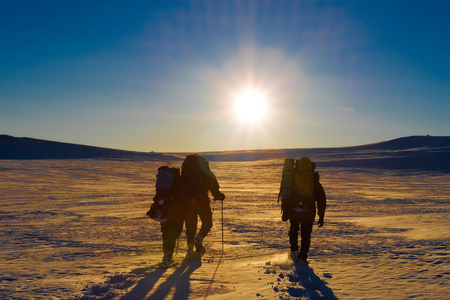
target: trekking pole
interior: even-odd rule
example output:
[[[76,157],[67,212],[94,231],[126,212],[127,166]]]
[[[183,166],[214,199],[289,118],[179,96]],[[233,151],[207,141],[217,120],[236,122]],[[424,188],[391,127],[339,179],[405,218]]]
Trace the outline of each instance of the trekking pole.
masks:
[[[223,205],[223,199],[222,201],[221,205],[221,209],[222,213],[221,211],[222,217],[221,215],[222,227],[222,254],[223,256],[224,248],[224,220]]]

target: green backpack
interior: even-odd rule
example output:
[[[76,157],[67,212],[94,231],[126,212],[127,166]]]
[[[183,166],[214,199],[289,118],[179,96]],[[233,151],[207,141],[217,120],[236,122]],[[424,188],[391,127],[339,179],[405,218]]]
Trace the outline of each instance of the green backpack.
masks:
[[[305,211],[304,205],[314,193],[314,185],[313,164],[310,159],[306,157],[302,157],[301,159],[296,161],[292,158],[286,158],[284,162],[284,166],[282,174],[282,179],[280,187],[280,191],[278,197],[278,202],[281,201],[282,219],[283,221],[287,221],[291,216],[294,210],[300,210]],[[297,198],[299,193],[301,199]]]
[[[296,161],[296,169],[294,177],[295,181],[295,185],[300,195],[308,198],[312,196],[314,192],[313,164],[310,159],[306,157],[302,157],[301,159]]]

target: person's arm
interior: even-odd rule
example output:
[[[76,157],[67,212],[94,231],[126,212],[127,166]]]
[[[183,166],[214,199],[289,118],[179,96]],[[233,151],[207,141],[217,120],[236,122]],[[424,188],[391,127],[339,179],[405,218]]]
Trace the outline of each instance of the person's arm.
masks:
[[[211,192],[214,198],[214,200],[223,200],[225,199],[225,195],[224,194],[220,192],[220,187],[218,182],[216,178],[215,177],[213,178],[209,176],[206,177],[209,179],[209,189]]]
[[[323,187],[319,181],[319,175],[317,171],[315,174],[315,179],[316,185],[315,183],[316,194],[317,206],[319,219],[318,222],[319,227],[322,227],[324,224],[324,218],[326,207],[326,195]]]
[[[318,195],[317,202],[319,219],[324,219],[325,212],[326,208],[326,195],[323,187],[319,182],[318,187]]]

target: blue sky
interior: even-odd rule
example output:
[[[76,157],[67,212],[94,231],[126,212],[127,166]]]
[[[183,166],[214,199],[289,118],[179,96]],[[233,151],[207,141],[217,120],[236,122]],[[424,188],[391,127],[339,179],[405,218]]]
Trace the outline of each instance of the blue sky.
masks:
[[[450,135],[450,33],[450,1],[161,1],[24,1],[0,0],[0,133],[73,143],[131,150],[169,152],[347,146],[377,142],[410,135]],[[240,92],[250,88],[266,95],[267,112],[259,121],[248,123],[234,112],[234,99]]]

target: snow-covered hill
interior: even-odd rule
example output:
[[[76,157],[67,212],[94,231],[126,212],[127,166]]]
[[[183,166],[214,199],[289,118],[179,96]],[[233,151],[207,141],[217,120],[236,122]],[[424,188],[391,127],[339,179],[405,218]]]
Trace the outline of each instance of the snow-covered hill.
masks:
[[[369,168],[388,169],[417,170],[442,171],[446,172],[450,171],[450,137],[414,136],[410,136],[373,144],[350,147],[332,148],[279,149],[271,150],[263,150],[224,152],[211,152],[203,154],[211,161],[253,161],[257,160],[289,157],[296,158],[307,156],[311,158],[323,167]]]
[[[450,137],[416,136],[410,136],[382,142],[359,146],[331,148],[276,149],[260,150],[230,151],[201,153],[210,161],[253,161],[289,157],[298,158],[307,155],[323,167],[366,168],[412,170],[420,170],[450,172]],[[188,153],[169,153],[165,154],[128,151],[73,144],[42,140],[30,138],[19,138],[6,135],[0,135],[0,159],[97,159],[128,160],[171,161],[183,159]]]
[[[15,137],[7,135],[0,135],[0,159],[87,159],[106,159],[129,160],[147,160],[152,161],[169,160],[179,160],[179,158],[159,153],[150,153],[130,151],[121,150],[90,146],[59,142],[23,137]]]

